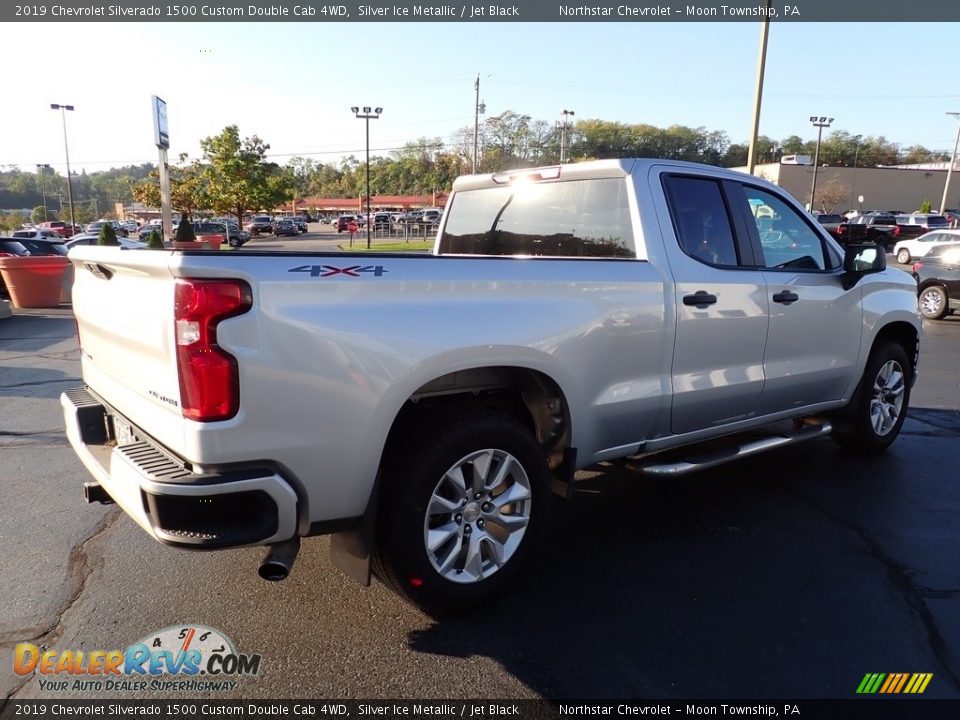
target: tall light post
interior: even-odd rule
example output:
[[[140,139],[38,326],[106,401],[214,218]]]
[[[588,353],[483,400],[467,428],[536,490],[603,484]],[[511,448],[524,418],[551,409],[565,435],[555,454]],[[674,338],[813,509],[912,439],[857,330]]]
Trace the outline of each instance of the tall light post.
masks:
[[[811,116],[810,121],[814,126],[818,128],[818,137],[815,152],[809,211],[813,212],[819,160],[819,154],[822,137],[822,131],[824,127],[830,127],[831,123],[833,122],[834,118]]]
[[[765,0],[766,13],[762,22],[756,76],[753,116],[750,139],[748,149],[748,173],[753,174],[755,169],[757,152],[756,148],[758,135],[765,67],[769,29],[769,13],[771,8],[772,0]]]
[[[361,108],[355,106],[350,108],[357,118],[366,120],[366,217],[367,249],[369,250],[371,246],[370,207],[370,168],[369,151],[370,147],[369,122],[372,119],[378,119],[383,110],[380,106],[372,109],[368,106],[364,106],[361,113]]]
[[[939,211],[942,215],[946,209],[948,198],[948,192],[953,171],[954,165],[956,164],[958,147],[960,144],[960,113],[954,112],[945,113],[958,120],[958,126],[957,135],[951,158]]]
[[[575,116],[575,111],[564,109],[562,111],[563,118],[561,128],[560,165],[566,162],[565,156],[566,146],[567,131],[570,127],[568,118]]]
[[[40,175],[42,195],[43,199],[44,221],[45,222],[49,221],[47,206],[47,202],[45,190],[45,180],[44,171],[52,167],[48,164],[36,164],[36,168],[38,169]]]
[[[67,177],[68,183],[68,199],[70,210],[71,232],[75,227],[75,222],[74,205],[72,193],[72,183],[69,159],[65,113],[67,111],[74,111],[75,107],[71,105],[51,104],[50,107],[54,110],[60,110],[62,115],[64,139]]]

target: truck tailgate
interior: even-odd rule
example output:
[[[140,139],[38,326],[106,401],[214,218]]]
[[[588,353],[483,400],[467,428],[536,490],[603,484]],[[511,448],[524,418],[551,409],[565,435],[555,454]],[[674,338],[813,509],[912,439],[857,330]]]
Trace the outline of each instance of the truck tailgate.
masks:
[[[174,449],[181,449],[183,441],[183,421],[179,406],[180,394],[174,340],[174,280],[169,253],[80,246],[72,250],[69,256],[75,267],[73,307],[78,326],[83,376],[88,386],[108,404],[119,410],[135,425],[149,428],[154,438]]]

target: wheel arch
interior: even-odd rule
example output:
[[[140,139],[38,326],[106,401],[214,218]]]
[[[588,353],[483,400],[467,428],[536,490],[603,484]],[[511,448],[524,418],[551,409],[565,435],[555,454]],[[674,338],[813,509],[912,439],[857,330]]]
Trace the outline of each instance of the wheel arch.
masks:
[[[893,341],[903,347],[911,365],[911,384],[915,382],[918,366],[920,335],[919,331],[913,324],[903,321],[894,321],[884,326],[877,332],[870,350],[871,354],[881,342]]]
[[[377,464],[377,472],[364,513],[356,527],[331,535],[331,556],[335,565],[346,574],[364,585],[370,585],[371,558],[382,486],[381,474],[386,459],[408,431],[416,426],[418,414],[430,412],[449,412],[456,408],[492,408],[516,418],[530,430],[543,451],[546,463],[551,475],[551,489],[554,494],[567,498],[571,496],[577,455],[571,444],[572,433],[570,404],[559,383],[543,371],[528,367],[511,365],[488,365],[461,369],[446,373],[421,384],[403,400],[392,421]]]
[[[428,412],[449,412],[456,408],[487,407],[512,416],[528,427],[543,450],[548,467],[554,474],[565,471],[564,465],[570,451],[572,431],[570,405],[558,382],[542,371],[528,367],[509,365],[493,365],[463,369],[447,373],[424,383],[407,398],[397,413],[387,435],[383,457],[388,454],[393,443],[400,442],[405,431],[411,424],[415,424],[417,414]]]

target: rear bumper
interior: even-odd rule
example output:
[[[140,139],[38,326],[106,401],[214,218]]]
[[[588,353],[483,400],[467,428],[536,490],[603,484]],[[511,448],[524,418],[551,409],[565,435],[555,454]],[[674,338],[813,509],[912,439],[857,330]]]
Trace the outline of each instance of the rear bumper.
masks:
[[[272,469],[260,467],[240,468],[222,472],[196,474],[184,463],[141,437],[121,446],[114,436],[114,418],[119,415],[84,387],[62,393],[61,400],[69,442],[93,478],[125,512],[158,541],[175,546],[205,549],[277,543],[294,537],[297,526],[297,496],[290,484]]]

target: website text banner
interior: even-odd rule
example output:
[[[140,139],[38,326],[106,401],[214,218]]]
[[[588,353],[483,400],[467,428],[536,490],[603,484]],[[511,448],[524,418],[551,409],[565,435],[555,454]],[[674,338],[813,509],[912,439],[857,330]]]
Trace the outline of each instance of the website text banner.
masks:
[[[0,720],[28,717],[37,720],[67,717],[93,717],[112,718],[128,716],[159,718],[165,720],[196,720],[217,717],[250,718],[254,720],[294,720],[344,718],[378,718],[416,720],[506,720],[575,720],[585,717],[627,718],[664,717],[757,717],[794,718],[798,720],[849,720],[854,717],[875,720],[954,720],[960,708],[959,700],[929,700],[896,698],[844,700],[759,700],[755,699],[693,700],[662,699],[658,700],[422,700],[388,700],[272,699],[224,700],[184,696],[170,700],[131,700],[127,699],[61,700],[54,699],[10,700],[0,704]]]
[[[258,0],[243,2],[232,0],[153,2],[146,0],[40,0],[30,3],[0,3],[0,22],[101,22],[105,21],[216,22],[582,22],[755,22],[768,19],[772,22],[948,22],[960,20],[960,3],[941,0],[919,0],[909,3],[898,0],[796,0],[792,4],[761,0],[703,0],[684,2],[629,0],[625,2],[559,2],[555,0],[515,0],[511,2],[412,2],[408,0],[370,0],[366,2],[331,0]]]

